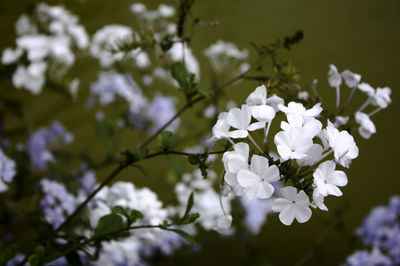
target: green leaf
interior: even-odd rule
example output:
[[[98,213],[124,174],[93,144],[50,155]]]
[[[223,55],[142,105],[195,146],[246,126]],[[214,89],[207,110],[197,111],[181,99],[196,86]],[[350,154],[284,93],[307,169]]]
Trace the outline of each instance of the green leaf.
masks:
[[[116,214],[120,214],[126,217],[130,217],[129,216],[126,210],[122,207],[117,205],[116,207],[115,205],[112,209],[112,213]]]
[[[177,139],[175,135],[172,132],[168,131],[164,131],[159,137],[158,144],[162,151],[167,151],[171,149],[175,146],[177,145]]]
[[[114,146],[114,140],[115,130],[113,126],[105,121],[99,121],[101,122],[96,122],[95,127],[95,131],[98,137],[103,141],[107,154],[111,154]]]
[[[29,255],[28,261],[30,265],[31,266],[39,266],[39,261],[40,263],[39,257],[35,254],[30,256]]]
[[[94,233],[93,238],[97,238],[95,239],[101,238],[117,231],[123,228],[123,221],[121,217],[117,214],[111,214],[101,217],[100,219]]]
[[[131,223],[133,223],[137,221],[139,219],[143,218],[143,214],[140,211],[136,210],[132,210],[130,213],[129,220],[130,218]]]
[[[185,65],[181,62],[177,62],[173,64],[171,70],[172,77],[177,81],[181,88],[185,90],[189,88],[188,75],[189,77],[188,72]]]
[[[197,245],[197,243],[195,239],[189,234],[181,230],[177,229],[164,229],[170,231],[171,231],[176,233],[182,237],[187,241],[193,245]]]
[[[125,163],[127,164],[131,164],[144,159],[148,156],[149,152],[148,148],[139,148],[135,149],[122,149],[121,153],[126,157],[125,159]]]
[[[182,220],[185,220],[187,216],[188,218],[189,213],[191,210],[193,206],[194,202],[194,195],[192,191],[189,197],[186,205],[186,209],[184,214],[182,218]]]

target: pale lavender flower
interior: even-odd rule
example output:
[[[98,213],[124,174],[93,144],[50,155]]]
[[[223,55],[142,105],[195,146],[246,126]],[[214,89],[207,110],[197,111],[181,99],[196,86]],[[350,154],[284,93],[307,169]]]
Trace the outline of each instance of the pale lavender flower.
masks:
[[[358,251],[354,253],[349,257],[348,257],[346,261],[345,266],[393,266],[395,265],[388,256],[385,255],[380,252],[379,249],[375,249],[371,252],[365,250],[361,251]]]
[[[176,113],[175,105],[176,101],[175,97],[164,96],[160,94],[156,94],[154,98],[146,112],[145,117],[152,122],[153,126],[152,127],[152,132],[154,132],[160,128],[170,120]],[[178,127],[180,123],[179,117],[173,121],[166,129],[166,130],[170,131],[175,132]]]
[[[2,150],[0,148],[0,193],[5,191],[8,189],[8,185],[5,183],[11,183],[16,174],[16,169],[15,171],[16,166],[15,162],[4,154]]]
[[[268,214],[273,212],[272,209],[272,199],[268,199],[250,200],[245,197],[240,197],[240,201],[246,213],[244,221],[249,230],[254,234],[258,234],[260,232],[261,228],[265,222]]]
[[[65,128],[58,122],[54,122],[51,126],[47,127],[43,127],[29,135],[27,143],[27,148],[28,152],[31,162],[36,169],[41,170],[46,169],[48,161],[53,161],[54,157],[51,151],[54,148],[60,143],[68,144],[73,141],[73,135],[65,130]]]
[[[55,181],[44,179],[39,183],[44,194],[44,196],[41,201],[40,205],[43,210],[45,215],[45,219],[56,228],[63,223],[65,219],[65,215],[69,215],[76,209],[77,202],[74,196],[68,192],[64,185]]]

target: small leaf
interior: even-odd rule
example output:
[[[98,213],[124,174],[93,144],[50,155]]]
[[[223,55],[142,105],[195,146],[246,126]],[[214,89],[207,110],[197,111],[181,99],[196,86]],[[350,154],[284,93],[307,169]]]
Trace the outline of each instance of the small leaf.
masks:
[[[194,195],[192,191],[188,199],[185,212],[182,218],[182,220],[186,219],[186,218],[191,210],[193,206],[194,202]]]
[[[177,143],[177,139],[175,135],[172,132],[168,131],[164,131],[159,137],[158,144],[162,151],[167,151],[174,147]]]
[[[173,64],[171,70],[172,77],[176,80],[182,89],[188,89],[189,87],[188,77],[188,73],[185,65],[181,62],[177,62]]]
[[[186,240],[187,241],[193,245],[197,245],[197,243],[195,239],[189,234],[181,230],[177,229],[165,229],[165,230],[171,231],[176,233]]]
[[[122,217],[116,214],[110,214],[102,217],[100,219],[94,233],[93,238],[101,238],[107,235],[118,231],[119,230],[123,228],[123,222]]]
[[[137,210],[133,210],[130,212],[130,216],[129,217],[131,218],[129,218],[132,224],[133,223],[137,221],[137,220],[143,218],[143,214],[139,211]]]

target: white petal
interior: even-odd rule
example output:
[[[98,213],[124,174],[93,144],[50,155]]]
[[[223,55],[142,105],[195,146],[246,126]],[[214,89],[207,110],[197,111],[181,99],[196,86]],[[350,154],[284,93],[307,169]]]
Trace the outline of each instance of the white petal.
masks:
[[[247,188],[255,185],[259,183],[260,183],[260,177],[254,173],[248,170],[240,170],[238,173],[237,178],[238,182],[242,187]]]
[[[291,201],[288,200],[284,198],[278,198],[274,200],[272,204],[272,210],[275,212],[280,212],[284,209],[289,205],[291,204]]]
[[[230,131],[228,135],[230,136],[228,137],[235,138],[246,138],[248,135],[248,131],[246,130],[233,130],[235,131]]]
[[[291,204],[285,208],[281,213],[280,211],[279,218],[280,220],[283,224],[288,226],[291,225],[295,217],[296,209],[294,204]]]
[[[307,222],[310,218],[312,214],[312,212],[310,208],[305,206],[300,205],[296,205],[295,217],[296,219],[299,223],[303,223]]]
[[[295,201],[297,205],[301,204],[302,205],[307,205],[308,207],[309,203],[309,198],[306,193],[302,190],[300,190],[298,194],[295,197]]]
[[[284,197],[289,200],[291,201],[295,201],[297,193],[297,189],[293,187],[289,186],[288,186],[281,188],[280,191],[283,196]]]
[[[253,155],[251,159],[251,161],[250,170],[256,174],[260,177],[262,177],[265,171],[268,169],[269,165],[268,159],[262,156],[257,155]]]
[[[279,168],[275,165],[272,165],[265,171],[262,177],[267,181],[270,182],[278,181],[280,178]]]
[[[267,122],[256,122],[251,124],[250,124],[247,129],[247,130],[252,131],[260,129],[264,127],[266,123]]]
[[[271,197],[274,191],[274,188],[270,183],[266,182],[262,182],[260,185],[262,186],[259,192],[258,197],[260,199],[266,199]]]
[[[329,177],[328,182],[334,185],[339,186],[346,186],[348,182],[347,176],[346,176],[345,172],[341,171],[335,171],[334,174],[333,174]]]

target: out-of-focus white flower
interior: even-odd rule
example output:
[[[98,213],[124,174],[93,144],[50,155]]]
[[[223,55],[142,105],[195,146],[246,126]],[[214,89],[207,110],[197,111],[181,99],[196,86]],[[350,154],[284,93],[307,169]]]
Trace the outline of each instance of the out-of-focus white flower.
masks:
[[[261,122],[257,122],[252,124],[250,124],[251,120],[251,112],[248,106],[249,105],[243,104],[241,108],[242,109],[237,108],[233,108],[228,112],[227,119],[228,124],[232,127],[237,129],[229,132],[229,136],[232,138],[244,138],[248,136],[248,131],[253,131],[264,127],[265,123]]]
[[[329,65],[330,69],[328,73],[328,82],[331,87],[336,88],[340,86],[342,82],[342,78],[337,69],[335,65],[331,64]]]
[[[343,171],[339,171],[335,170],[336,166],[335,162],[329,161],[321,163],[315,171],[313,175],[314,179],[314,185],[316,190],[318,190],[318,193],[325,197],[325,196],[329,195],[340,196],[343,194],[338,187],[339,185],[341,187],[347,185],[347,176]]]
[[[334,153],[335,160],[341,165],[347,168],[350,166],[351,160],[356,158],[358,156],[359,150],[355,142],[353,137],[348,132],[344,130],[339,132],[339,130],[328,120],[328,126],[322,131],[327,141],[327,144],[333,149]]]
[[[8,65],[7,64],[15,63],[22,55],[23,54],[23,50],[19,48],[14,49],[10,48],[6,48],[3,52],[1,60],[2,64]]]
[[[371,135],[376,133],[376,128],[374,124],[368,115],[362,112],[356,112],[355,116],[356,122],[360,125],[359,130],[358,128],[359,133],[363,138],[368,139],[372,136]]]
[[[363,82],[363,83],[358,84],[358,86],[357,86],[359,90],[365,93],[370,96],[371,95],[375,92],[375,90],[372,86],[367,83]]]
[[[338,127],[348,124],[347,123],[349,119],[349,118],[347,115],[346,117],[342,116],[337,116],[336,115],[334,124],[337,128]]]
[[[26,88],[34,94],[39,94],[45,82],[45,79],[44,75],[47,68],[47,63],[40,61],[31,63],[28,67],[26,67],[19,65],[13,75],[12,78],[13,85],[17,88],[22,88],[22,87]]]
[[[276,165],[269,166],[268,159],[262,156],[257,155],[253,155],[251,159],[250,169],[248,170],[244,169],[239,171],[237,175],[237,179],[239,184],[244,188],[244,196],[252,200],[257,199],[266,199],[271,197],[274,191],[274,187],[270,183],[280,180],[279,170]]]
[[[391,90],[389,87],[385,87],[383,88],[377,88],[374,94],[373,93],[370,97],[371,104],[372,104],[381,108],[387,108],[388,106],[391,102],[390,93],[391,95]]]
[[[310,207],[309,209],[310,203],[309,198],[306,193],[302,189],[298,194],[296,188],[289,186],[279,189],[283,197],[282,198],[278,198],[273,201],[272,208],[274,212],[279,212],[279,218],[282,223],[288,226],[291,225],[295,218],[299,223],[304,223],[308,221],[312,214]]]
[[[308,100],[309,96],[309,93],[306,91],[302,91],[298,93],[298,98],[305,101]]]
[[[310,148],[306,153],[307,156],[303,159],[298,159],[297,162],[299,165],[300,166],[311,166],[318,162],[322,159],[322,155],[323,151],[324,151],[322,146],[318,144],[313,144]]]
[[[232,223],[232,216],[230,215],[223,215],[217,218],[215,224],[212,229],[224,235],[229,235],[232,231],[231,227]]]
[[[198,79],[200,78],[200,69],[199,64],[196,58],[193,54],[190,48],[180,42],[175,42],[173,46],[171,48],[167,53],[167,55],[169,55],[172,62],[180,62],[184,59],[185,65],[189,72],[194,74],[197,80]]]
[[[361,79],[361,75],[357,74],[354,73],[349,70],[346,70],[342,72],[341,75],[343,78],[346,84],[349,88],[356,88],[359,83]]]
[[[174,7],[168,5],[162,4],[160,4],[157,9],[158,13],[161,17],[165,17],[166,18],[171,17],[175,15],[175,11]]]

